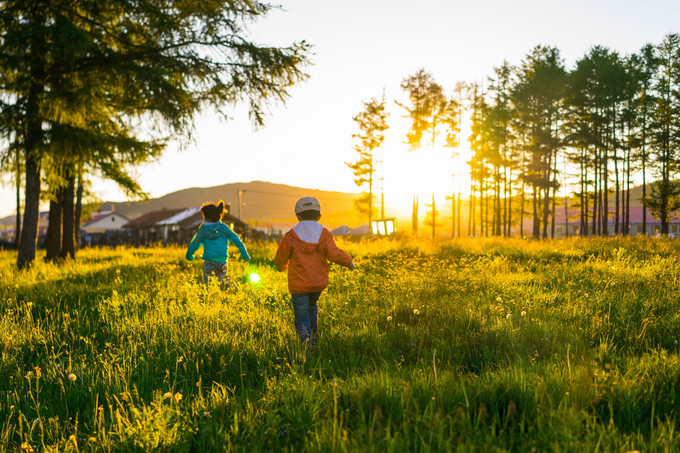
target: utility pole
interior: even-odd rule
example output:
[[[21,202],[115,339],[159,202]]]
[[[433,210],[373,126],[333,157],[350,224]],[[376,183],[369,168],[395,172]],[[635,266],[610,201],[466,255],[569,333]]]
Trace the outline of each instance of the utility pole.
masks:
[[[240,189],[237,190],[238,198],[238,215],[239,221],[241,218],[241,214],[242,196],[243,192],[247,191],[246,190]]]

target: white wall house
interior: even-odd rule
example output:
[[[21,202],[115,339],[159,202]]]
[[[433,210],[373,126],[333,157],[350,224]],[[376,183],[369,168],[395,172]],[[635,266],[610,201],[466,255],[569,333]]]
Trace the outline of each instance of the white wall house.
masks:
[[[103,234],[111,230],[120,230],[123,226],[131,220],[115,211],[96,212],[89,221],[81,226],[81,231],[86,234]]]

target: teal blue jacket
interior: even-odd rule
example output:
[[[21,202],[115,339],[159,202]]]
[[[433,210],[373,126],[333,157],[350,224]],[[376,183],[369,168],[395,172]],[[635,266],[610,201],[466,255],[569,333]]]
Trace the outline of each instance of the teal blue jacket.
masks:
[[[230,240],[239,249],[241,256],[244,260],[249,260],[250,258],[245,246],[237,234],[226,225],[221,222],[203,222],[189,244],[186,254],[186,259],[190,261],[194,261],[194,254],[202,244],[204,251],[202,258],[207,261],[213,261],[226,263],[228,255],[228,248]]]

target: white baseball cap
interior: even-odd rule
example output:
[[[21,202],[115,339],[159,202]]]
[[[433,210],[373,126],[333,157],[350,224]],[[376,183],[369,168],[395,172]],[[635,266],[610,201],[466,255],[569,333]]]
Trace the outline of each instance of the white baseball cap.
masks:
[[[296,202],[295,209],[295,215],[300,214],[301,212],[313,210],[321,212],[321,207],[319,202],[316,198],[310,197],[303,197]]]

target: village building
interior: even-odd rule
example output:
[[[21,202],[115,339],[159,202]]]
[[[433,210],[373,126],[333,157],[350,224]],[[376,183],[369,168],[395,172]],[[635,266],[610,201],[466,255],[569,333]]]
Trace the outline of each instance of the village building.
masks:
[[[130,243],[137,245],[148,244],[162,241],[162,227],[158,223],[183,211],[185,209],[167,209],[163,209],[149,212],[127,223],[121,227],[128,232],[128,238]]]
[[[189,243],[203,221],[202,213],[200,207],[192,207],[181,211],[174,215],[158,222],[157,227],[163,243],[175,243],[182,244]],[[226,224],[240,236],[243,237],[248,233],[249,229],[246,223],[226,212],[223,216],[222,223]]]
[[[130,231],[129,237],[131,242],[138,245],[159,242],[165,244],[185,244],[189,242],[203,221],[203,217],[199,206],[190,208],[171,210],[166,209],[150,212],[126,224],[123,228]],[[226,212],[221,220],[242,237],[247,237],[249,229],[246,223]]]
[[[114,210],[96,212],[80,227],[81,235],[81,243],[86,245],[107,244],[111,243],[112,239],[118,237],[124,225],[128,223],[130,219]]]
[[[580,232],[580,211],[576,209],[570,209],[565,217],[565,209],[562,207],[556,209],[555,216],[555,237],[558,238],[579,236]],[[629,235],[633,236],[638,235],[645,234],[643,227],[643,207],[637,206],[630,206]],[[650,236],[656,236],[660,235],[661,229],[660,221],[653,216],[650,209],[647,209],[646,216],[646,234]],[[680,236],[680,218],[676,215],[669,220],[669,237],[676,237]],[[616,224],[615,213],[610,211],[608,216],[607,229],[609,237],[616,235]],[[619,235],[623,232],[624,213],[621,211],[619,219]],[[589,212],[588,227],[589,236],[593,235],[592,226],[592,212]],[[531,222],[525,224],[525,232],[527,225],[531,228]],[[548,229],[550,232],[550,224]]]

